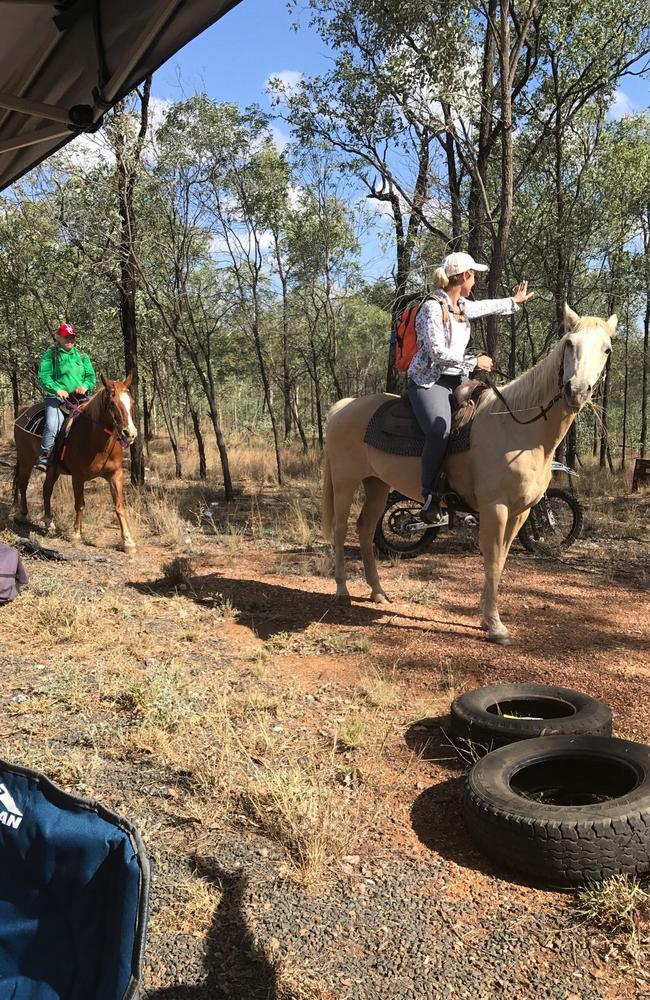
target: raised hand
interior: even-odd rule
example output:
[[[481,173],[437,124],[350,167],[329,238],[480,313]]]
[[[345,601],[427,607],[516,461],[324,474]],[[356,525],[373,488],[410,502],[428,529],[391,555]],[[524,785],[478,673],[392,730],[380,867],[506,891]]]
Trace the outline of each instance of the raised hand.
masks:
[[[532,298],[536,294],[533,292],[528,293],[528,281],[524,279],[517,287],[512,297],[515,303],[522,304]]]

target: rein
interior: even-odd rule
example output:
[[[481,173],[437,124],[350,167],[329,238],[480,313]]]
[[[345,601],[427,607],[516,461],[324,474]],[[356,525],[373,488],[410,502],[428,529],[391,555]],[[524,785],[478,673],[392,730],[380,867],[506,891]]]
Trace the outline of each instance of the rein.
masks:
[[[79,418],[84,417],[95,426],[101,426],[105,434],[111,437],[114,435],[124,451],[129,445],[123,440],[120,434],[114,426],[112,430],[104,425],[104,421],[95,420],[87,411],[87,404],[80,404],[76,402],[70,402],[66,401],[71,415],[77,415]]]
[[[566,344],[563,350],[558,373],[558,391],[552,399],[545,405],[538,404],[541,411],[531,418],[524,420],[517,417],[500,391],[492,379],[488,375],[486,379],[487,384],[504,406],[509,415],[520,425],[528,425],[533,423],[540,419],[547,420],[547,414],[562,397],[563,392],[564,353],[566,350]]]

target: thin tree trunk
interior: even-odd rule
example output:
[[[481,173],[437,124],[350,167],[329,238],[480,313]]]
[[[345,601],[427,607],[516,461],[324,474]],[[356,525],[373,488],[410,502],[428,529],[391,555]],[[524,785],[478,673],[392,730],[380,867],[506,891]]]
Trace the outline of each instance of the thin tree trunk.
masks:
[[[166,393],[162,389],[157,362],[152,358],[152,373],[155,386],[157,390],[163,415],[163,419],[165,424],[175,460],[175,477],[178,479],[182,478],[182,467],[176,432],[174,426],[171,410]]]
[[[600,441],[599,462],[599,468],[605,469],[608,457],[608,415],[609,399],[610,377],[610,368],[611,354],[607,362],[602,394],[602,421]]]
[[[643,228],[645,290],[646,298],[644,318],[644,329],[642,367],[641,410],[640,457],[645,459],[647,446],[648,424],[648,406],[649,374],[650,361],[649,357],[650,345],[650,205],[647,205]]]
[[[628,403],[628,388],[629,368],[628,364],[629,358],[629,297],[626,313],[626,325],[624,347],[624,380],[623,403],[622,432],[622,445],[620,469],[624,471],[626,467],[626,451],[627,429]]]
[[[500,7],[499,39],[501,125],[501,179],[499,223],[488,278],[488,298],[494,298],[498,296],[501,286],[512,219],[514,177],[513,173],[512,104],[512,93],[510,81],[510,0],[501,0]],[[489,316],[486,322],[487,352],[491,357],[496,355],[498,332],[497,317]]]
[[[13,368],[10,373],[10,377],[12,392],[12,399],[13,403],[14,417],[17,418],[19,410],[21,404],[19,387],[18,374],[17,370]]]
[[[131,481],[135,484],[143,484],[145,478],[143,445],[141,429],[139,390],[138,339],[136,309],[137,265],[135,251],[135,232],[134,193],[140,159],[148,122],[148,111],[151,88],[151,75],[145,79],[141,100],[141,117],[139,133],[134,148],[129,150],[124,132],[116,131],[115,143],[118,207],[120,218],[120,266],[119,297],[120,317],[124,346],[125,370],[132,375],[132,393],[134,401],[133,419],[139,434],[131,447]],[[117,114],[124,113],[124,105],[120,103]]]

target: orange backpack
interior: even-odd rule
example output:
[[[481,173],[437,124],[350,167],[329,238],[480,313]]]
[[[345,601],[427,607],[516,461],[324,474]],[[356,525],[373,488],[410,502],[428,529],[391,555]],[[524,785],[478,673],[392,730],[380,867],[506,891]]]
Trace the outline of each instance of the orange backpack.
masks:
[[[395,338],[395,366],[400,373],[407,371],[418,349],[415,323],[419,307],[432,295],[423,299],[414,301],[401,312],[398,320]],[[435,299],[441,304],[443,324],[446,326],[449,320],[448,313],[444,304],[437,298]]]

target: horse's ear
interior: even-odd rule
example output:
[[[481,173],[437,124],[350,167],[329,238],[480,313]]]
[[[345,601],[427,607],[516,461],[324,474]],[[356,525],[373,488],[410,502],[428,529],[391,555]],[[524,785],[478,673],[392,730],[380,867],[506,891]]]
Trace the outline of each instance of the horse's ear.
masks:
[[[574,312],[569,305],[565,301],[564,314],[564,323],[566,331],[569,332],[576,327],[580,319],[577,313]]]
[[[617,328],[617,322],[618,322],[616,314],[612,314],[606,322],[606,326],[610,337],[615,336]]]
[[[100,373],[100,378],[103,385],[105,389],[110,389],[110,386],[108,381],[102,373]]]
[[[128,389],[131,385],[133,380],[133,374],[131,371],[127,376],[124,382],[124,386]]]

